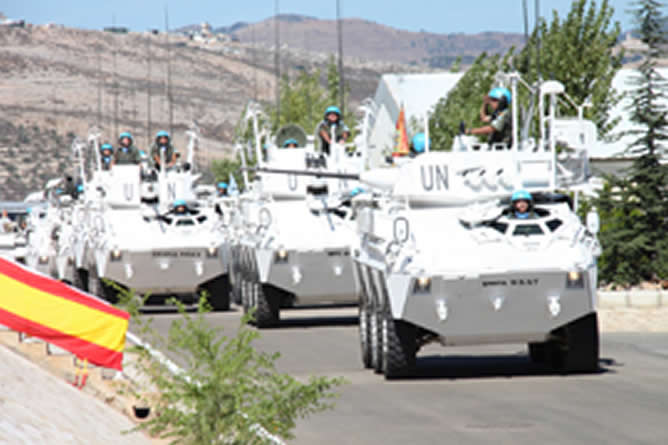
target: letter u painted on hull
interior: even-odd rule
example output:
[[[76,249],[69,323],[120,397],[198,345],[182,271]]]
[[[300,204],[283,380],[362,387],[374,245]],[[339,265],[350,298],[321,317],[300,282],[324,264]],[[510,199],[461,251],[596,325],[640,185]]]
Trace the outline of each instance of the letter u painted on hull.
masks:
[[[430,165],[424,165],[420,167],[421,169],[421,178],[423,189],[426,191],[433,191],[434,189],[438,191],[449,189],[448,173],[448,169],[447,165],[440,166]]]

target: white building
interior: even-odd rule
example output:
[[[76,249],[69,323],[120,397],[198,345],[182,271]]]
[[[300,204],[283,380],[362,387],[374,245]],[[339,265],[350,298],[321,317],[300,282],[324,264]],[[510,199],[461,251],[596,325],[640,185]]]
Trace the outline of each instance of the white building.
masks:
[[[386,74],[382,76],[376,91],[374,99],[376,109],[371,124],[371,130],[369,136],[369,145],[371,149],[371,162],[374,166],[379,160],[378,156],[382,157],[388,152],[393,150],[396,142],[396,124],[402,104],[405,110],[407,125],[413,119],[422,122],[426,113],[432,109],[441,98],[445,97],[457,83],[464,73],[447,73],[411,74]]]

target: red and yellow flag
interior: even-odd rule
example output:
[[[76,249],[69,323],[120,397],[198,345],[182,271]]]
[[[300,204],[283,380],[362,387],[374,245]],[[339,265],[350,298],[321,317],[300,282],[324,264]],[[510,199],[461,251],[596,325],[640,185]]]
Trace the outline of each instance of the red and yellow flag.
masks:
[[[400,110],[399,116],[397,120],[396,127],[398,135],[397,136],[397,145],[394,152],[393,151],[393,156],[403,156],[409,154],[409,143],[407,133],[405,111],[402,103]]]
[[[110,305],[103,301],[46,276],[32,272],[16,263],[0,258],[0,323],[11,329],[42,339],[96,365],[114,369],[122,370],[122,363],[126,332],[128,327],[129,314]]]

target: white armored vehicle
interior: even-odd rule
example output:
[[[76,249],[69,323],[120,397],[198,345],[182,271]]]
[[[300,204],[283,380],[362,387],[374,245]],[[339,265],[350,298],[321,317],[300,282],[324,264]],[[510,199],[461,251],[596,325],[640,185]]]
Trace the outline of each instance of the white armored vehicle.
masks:
[[[199,207],[194,185],[200,175],[194,173],[191,164],[196,135],[192,132],[186,164],[178,164],[169,171],[163,170],[157,173],[139,165],[116,165],[105,171],[98,167],[85,187],[85,235],[75,241],[75,260],[79,282],[86,283],[89,291],[113,301],[117,291],[106,283],[105,279],[141,294],[176,297],[186,301],[196,301],[201,291],[207,291],[209,302],[215,310],[227,310],[229,306],[229,291],[227,270],[221,266],[221,240],[218,232],[217,217],[212,208]]]
[[[350,205],[350,193],[359,185],[356,181],[344,179],[318,179],[319,172],[337,172],[357,175],[366,168],[366,150],[363,146],[350,153],[342,144],[332,143],[330,154],[317,152],[311,140],[293,126],[289,132],[279,131],[272,146],[268,149],[266,162],[257,150],[258,176],[250,192],[240,197],[239,212],[241,230],[237,235],[237,243],[232,252],[235,288],[245,310],[256,308],[255,321],[258,327],[272,326],[279,321],[281,306],[336,304],[355,304],[358,300],[358,291],[348,247],[356,236]],[[291,169],[305,170],[312,175],[307,177],[289,173]],[[282,148],[292,137],[296,142],[296,148]]]
[[[587,147],[595,136],[591,122],[555,118],[555,104],[564,87],[556,81],[542,83],[540,94],[541,136],[537,143],[527,138],[510,146],[481,144],[460,136],[452,152],[427,153],[395,170],[365,172],[360,178],[376,190],[354,198],[359,238],[352,250],[361,292],[359,326],[363,363],[390,378],[409,375],[414,371],[418,349],[432,341],[447,345],[468,345],[498,343],[528,343],[531,360],[545,362],[565,372],[588,372],[598,369],[599,342],[596,310],[597,258],[601,251],[597,240],[598,218],[590,213],[586,227],[572,209],[569,196],[555,193],[587,183]],[[508,199],[518,189],[533,196],[531,213],[517,216]],[[517,112],[513,109],[514,133],[513,141],[517,141]],[[571,148],[557,155],[557,142]],[[549,99],[549,114],[544,112],[544,98]],[[517,76],[510,75],[514,94]]]

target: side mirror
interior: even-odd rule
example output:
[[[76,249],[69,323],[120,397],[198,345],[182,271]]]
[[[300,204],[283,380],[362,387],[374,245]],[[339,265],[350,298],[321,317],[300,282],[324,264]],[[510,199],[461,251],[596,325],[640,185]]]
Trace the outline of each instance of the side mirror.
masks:
[[[586,220],[586,224],[588,231],[593,234],[597,234],[600,229],[600,219],[598,214],[595,210],[591,210],[587,213]]]

